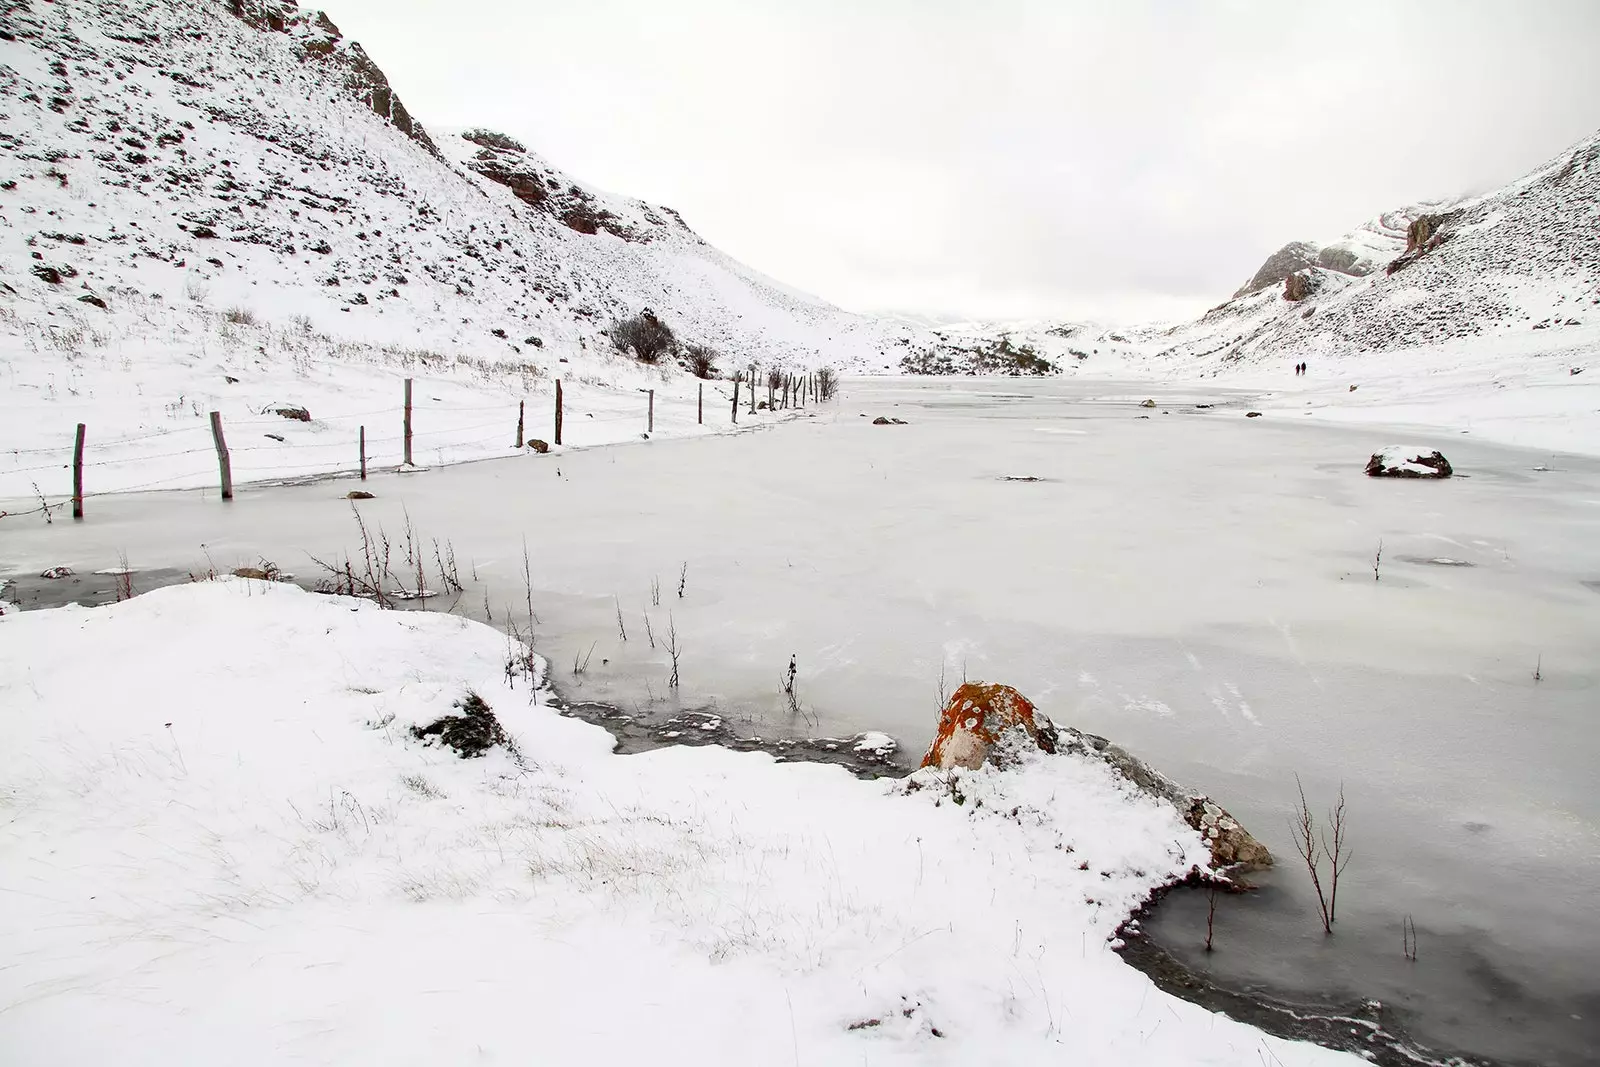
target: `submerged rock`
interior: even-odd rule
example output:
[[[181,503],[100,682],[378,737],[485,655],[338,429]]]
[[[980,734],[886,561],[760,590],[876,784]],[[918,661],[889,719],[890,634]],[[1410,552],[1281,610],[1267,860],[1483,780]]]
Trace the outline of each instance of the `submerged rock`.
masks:
[[[1453,475],[1453,467],[1438,449],[1427,453],[1409,446],[1391,445],[1372,455],[1365,468],[1365,474],[1375,477],[1428,478],[1447,478]]]
[[[953,693],[942,712],[938,731],[920,766],[947,769],[955,767],[974,769],[984,764],[997,744],[1008,735],[1019,732],[1038,749],[1051,753],[1056,751],[1054,726],[1047,717],[1037,716],[1033,704],[1018,691],[1007,685],[972,682],[964,684]]]

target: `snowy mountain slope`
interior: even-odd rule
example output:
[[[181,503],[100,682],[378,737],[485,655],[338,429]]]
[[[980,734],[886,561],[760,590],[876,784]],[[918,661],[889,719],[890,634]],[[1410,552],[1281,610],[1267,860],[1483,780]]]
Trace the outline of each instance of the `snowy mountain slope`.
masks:
[[[430,135],[410,114],[380,69],[323,14],[298,10],[291,0],[59,0],[3,0],[0,15],[0,359],[6,378],[0,450],[56,449],[76,421],[90,421],[99,442],[190,428],[216,407],[231,421],[259,417],[264,404],[293,401],[333,416],[392,401],[400,375],[451,377],[483,406],[550,394],[554,376],[628,396],[645,385],[684,399],[696,389],[685,375],[639,366],[617,354],[603,332],[613,318],[651,308],[684,339],[720,348],[723,365],[885,367],[888,347],[912,331],[849,314],[782,287],[706,244],[669,210],[587,189],[501,136]],[[14,491],[0,462],[0,495]]]
[[[1482,197],[1454,204],[1425,204],[1382,215],[1327,248],[1292,246],[1272,258],[1242,292],[1189,325],[1146,333],[1157,358],[1249,361],[1404,348],[1480,336],[1486,337],[1579,326],[1600,319],[1600,136],[1587,138],[1522,178]]]
[[[1251,278],[1232,295],[1237,298],[1284,284],[1289,275],[1313,268],[1350,277],[1364,277],[1383,267],[1406,250],[1408,228],[1419,218],[1447,210],[1451,205],[1447,200],[1409,206],[1380,214],[1326,245],[1302,241],[1291,242],[1271,255]]]

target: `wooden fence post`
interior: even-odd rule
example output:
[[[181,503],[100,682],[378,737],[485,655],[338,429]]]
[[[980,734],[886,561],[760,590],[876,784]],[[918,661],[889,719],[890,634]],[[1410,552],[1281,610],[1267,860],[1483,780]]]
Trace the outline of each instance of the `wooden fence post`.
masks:
[[[525,400],[519,400],[519,411],[516,434],[516,442],[515,447],[520,450],[523,446],[524,432]]]
[[[703,425],[704,380],[701,380],[698,385],[697,416],[697,425]]]
[[[654,410],[654,389],[648,390],[648,403],[647,432],[653,432]]]
[[[734,380],[732,407],[732,423],[736,426],[739,407],[739,394],[741,375],[736,373]]]
[[[86,431],[86,424],[78,423],[76,430],[73,463],[73,519],[83,519],[83,455]]]
[[[408,467],[413,465],[412,450],[412,403],[413,379],[408,377],[404,381],[404,406],[403,429],[404,446],[403,451],[403,464]]]
[[[555,382],[554,438],[554,443],[558,446],[562,444],[563,413],[563,398],[562,381],[558,378]]]
[[[230,501],[233,497],[230,456],[224,438],[221,415],[219,411],[210,411],[210,422],[219,464],[221,484],[221,499]]]
[[[365,429],[363,424],[359,430],[360,470],[360,479],[363,481],[367,480],[367,456],[365,446]]]

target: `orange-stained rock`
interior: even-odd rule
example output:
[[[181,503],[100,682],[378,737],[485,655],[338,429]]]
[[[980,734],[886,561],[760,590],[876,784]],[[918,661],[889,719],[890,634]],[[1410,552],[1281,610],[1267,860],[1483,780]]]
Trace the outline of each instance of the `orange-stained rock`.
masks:
[[[1009,731],[1019,728],[1044,752],[1055,752],[1054,730],[1048,719],[1037,715],[1031,701],[1007,684],[965,683],[951,696],[943,711],[936,736],[920,766],[947,769],[955,767],[976,768],[983,764],[992,747]]]

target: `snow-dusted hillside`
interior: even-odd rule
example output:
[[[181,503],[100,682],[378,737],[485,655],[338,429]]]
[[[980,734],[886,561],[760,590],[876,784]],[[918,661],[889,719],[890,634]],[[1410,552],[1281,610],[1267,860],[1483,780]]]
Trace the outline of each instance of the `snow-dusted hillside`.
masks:
[[[1210,357],[1222,363],[1392,350],[1479,337],[1505,337],[1600,323],[1600,135],[1580,142],[1517,181],[1484,196],[1454,204],[1425,204],[1383,214],[1330,246],[1292,245],[1276,254],[1236,296],[1189,325],[1144,334],[1156,358],[1182,361]]]
[[[684,340],[717,347],[725,370],[747,365],[885,370],[893,344],[914,331],[852,315],[785,288],[705,244],[672,210],[588,189],[490,130],[430,134],[410,115],[381,71],[322,14],[298,10],[291,0],[58,0],[8,0],[0,11],[0,353],[5,375],[0,452],[18,470],[25,455],[56,462],[77,421],[87,421],[101,460],[108,441],[198,429],[213,408],[232,426],[282,402],[309,407],[317,424],[287,426],[286,442],[251,434],[276,469],[316,468],[288,451],[335,417],[397,407],[398,376],[429,379],[425,391],[467,390],[456,407],[505,410],[523,396],[547,406],[555,376],[621,402],[644,386],[687,400],[696,388],[683,373],[640,367],[614,351],[603,331],[614,318],[651,308]],[[0,497],[19,489],[0,460]],[[100,489],[138,482],[111,471]]]

